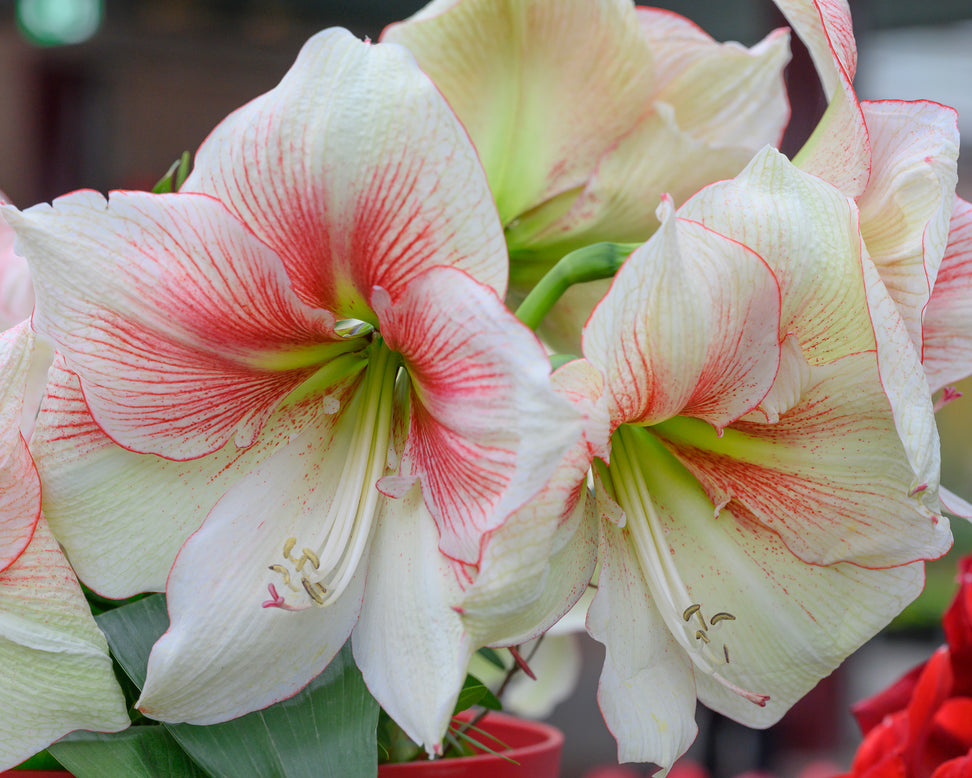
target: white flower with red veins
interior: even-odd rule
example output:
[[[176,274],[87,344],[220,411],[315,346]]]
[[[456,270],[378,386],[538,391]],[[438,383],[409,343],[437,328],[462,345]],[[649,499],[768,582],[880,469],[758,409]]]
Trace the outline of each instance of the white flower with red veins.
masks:
[[[541,488],[581,430],[578,415],[550,386],[548,361],[537,339],[503,307],[508,262],[501,225],[475,151],[445,101],[403,48],[358,42],[344,30],[330,30],[311,39],[279,86],[224,119],[200,149],[193,172],[178,195],[78,192],[26,211],[3,210],[36,277],[35,327],[55,340],[62,358],[55,367],[35,446],[51,522],[86,584],[113,597],[166,586],[171,625],[152,651],[139,709],[156,719],[204,724],[233,718],[294,694],[322,670],[352,633],[355,658],[375,696],[412,738],[434,751],[443,735],[475,645],[456,608],[504,521]]]

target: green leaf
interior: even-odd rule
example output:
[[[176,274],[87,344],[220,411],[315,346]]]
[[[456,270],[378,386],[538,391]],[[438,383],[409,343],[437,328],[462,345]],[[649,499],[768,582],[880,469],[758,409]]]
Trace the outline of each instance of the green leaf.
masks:
[[[462,689],[459,694],[453,714],[454,715],[475,705],[494,710],[500,710],[502,706],[500,702],[492,692],[480,681],[472,675],[467,675]]]
[[[46,749],[36,754],[17,766],[17,770],[59,770],[62,766]]]
[[[151,191],[157,194],[178,192],[190,172],[191,157],[188,151],[184,151],[180,158],[174,162],[172,164],[163,176],[154,186]]]
[[[346,644],[322,674],[295,696],[267,708],[225,723],[203,727],[185,724],[165,725],[186,751],[215,778],[236,778],[243,775],[271,775],[292,778],[373,778],[377,768],[375,739],[379,705],[370,695],[352,658],[350,644]]]
[[[507,668],[499,654],[495,649],[487,647],[482,647],[476,652],[482,657],[501,670],[505,672]]]
[[[352,659],[350,645],[346,645],[325,670],[299,693],[270,707],[221,724],[202,726],[183,724],[164,724],[167,730],[190,756],[214,778],[236,778],[243,775],[270,775],[288,778],[319,778],[330,776],[353,778],[374,776],[377,763],[375,736],[378,718],[378,704],[370,695]],[[139,688],[143,687],[148,658],[152,645],[169,625],[163,595],[153,595],[103,614],[97,619],[118,662]]]
[[[118,733],[73,732],[48,748],[63,767],[79,778],[103,778],[107,776],[124,776],[128,778],[157,778],[161,776],[177,776],[188,778],[207,778],[207,774],[194,764],[162,725],[133,727]]]

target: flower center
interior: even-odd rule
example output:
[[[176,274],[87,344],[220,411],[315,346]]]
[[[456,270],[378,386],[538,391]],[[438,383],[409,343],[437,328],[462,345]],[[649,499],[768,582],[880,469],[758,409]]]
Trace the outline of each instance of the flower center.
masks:
[[[395,385],[401,362],[398,356],[378,338],[369,348],[369,359],[362,382],[351,404],[344,411],[341,423],[352,425],[351,440],[338,482],[340,486],[323,517],[324,534],[317,543],[291,536],[282,540],[280,558],[268,567],[275,577],[268,586],[270,597],[262,606],[298,610],[313,606],[326,607],[335,601],[348,586],[370,541],[380,494],[375,486],[386,470],[392,433]]]
[[[691,597],[674,562],[672,551],[666,539],[665,530],[646,483],[638,454],[645,454],[643,437],[650,437],[652,445],[659,445],[647,431],[623,423],[612,436],[611,464],[609,468],[602,467],[600,472],[627,518],[625,527],[639,564],[661,616],[672,635],[690,657],[695,667],[713,678],[728,689],[760,706],[764,706],[770,697],[741,688],[723,676],[720,669],[732,662],[729,643],[721,638],[721,632],[737,618],[726,610],[713,613],[706,622],[704,605]]]

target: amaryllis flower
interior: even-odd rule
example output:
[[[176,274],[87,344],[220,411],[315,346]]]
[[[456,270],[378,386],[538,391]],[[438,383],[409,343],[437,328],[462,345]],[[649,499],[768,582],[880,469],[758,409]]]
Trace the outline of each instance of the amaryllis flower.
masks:
[[[21,410],[30,376],[34,339],[26,322],[0,335],[0,665],[0,770],[12,767],[72,730],[119,731],[130,724],[123,695],[114,677],[106,642],[96,625],[76,579],[42,516],[40,483],[20,428]]]
[[[33,325],[54,338],[63,357],[55,366],[34,449],[45,484],[45,511],[84,581],[113,597],[165,586],[172,625],[153,649],[139,708],[159,720],[204,723],[226,720],[294,694],[322,670],[353,631],[354,655],[372,692],[413,738],[433,750],[445,729],[475,643],[456,610],[466,587],[475,586],[507,518],[540,489],[581,429],[575,411],[549,387],[549,364],[537,339],[503,307],[507,260],[500,222],[474,148],[440,94],[403,48],[362,43],[339,29],[313,37],[278,87],[232,114],[209,136],[181,193],[170,195],[78,192],[22,213],[5,211],[34,273],[38,299]]]
[[[923,585],[922,559],[940,556],[952,542],[947,522],[936,514],[937,459],[922,448],[935,442],[931,404],[909,418],[917,426],[906,445],[894,407],[914,390],[908,383],[887,386],[893,376],[922,375],[916,352],[901,351],[896,369],[882,368],[882,341],[904,327],[862,247],[855,206],[843,194],[767,148],[736,179],[705,188],[675,213],[666,199],[659,233],[631,255],[584,329],[584,359],[564,366],[605,411],[610,438],[594,462],[602,513],[599,587],[588,617],[588,630],[607,647],[598,700],[623,761],[650,761],[669,767],[693,740],[695,699],[749,726],[768,726],[915,597]]]
[[[855,705],[852,710],[865,736],[852,765],[850,776],[921,778],[966,775],[972,768],[972,558],[967,557],[959,562],[959,589],[943,620],[947,641],[927,662],[913,669],[886,690]]]
[[[762,145],[779,143],[789,112],[781,73],[789,57],[787,33],[778,30],[750,50],[735,43],[719,44],[687,19],[666,10],[635,7],[631,0],[436,0],[407,20],[385,29],[381,39],[406,45],[452,105],[476,145],[494,193],[511,252],[511,297],[520,298],[566,251],[599,241],[644,241],[657,226],[651,205],[666,191],[679,203],[705,184],[736,174]],[[607,285],[595,284],[571,289],[544,323],[543,334],[559,348],[571,349],[582,324]]]

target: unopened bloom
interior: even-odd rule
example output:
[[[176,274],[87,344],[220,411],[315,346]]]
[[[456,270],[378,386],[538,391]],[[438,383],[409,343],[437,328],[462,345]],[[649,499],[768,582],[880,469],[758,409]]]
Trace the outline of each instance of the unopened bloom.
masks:
[[[456,609],[486,563],[491,540],[511,514],[540,489],[580,430],[577,416],[549,386],[549,365],[538,340],[505,309],[506,255],[500,223],[475,151],[444,100],[401,47],[365,44],[333,29],[311,39],[280,86],[226,118],[199,151],[194,172],[177,195],[73,193],[46,207],[6,214],[35,273],[38,301],[34,326],[54,338],[64,359],[55,366],[35,449],[48,488],[44,505],[85,582],[111,597],[166,586],[171,626],[153,650],[139,708],[157,719],[206,723],[232,718],[294,694],[322,670],[353,631],[354,656],[372,692],[414,739],[434,750],[443,734],[475,644]]]

